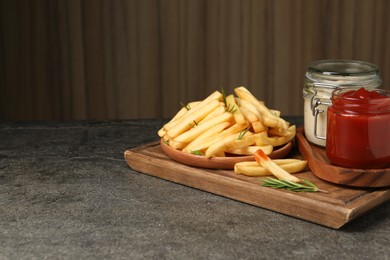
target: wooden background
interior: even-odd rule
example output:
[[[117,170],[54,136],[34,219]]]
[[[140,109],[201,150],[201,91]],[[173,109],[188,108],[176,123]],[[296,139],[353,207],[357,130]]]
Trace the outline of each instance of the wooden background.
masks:
[[[0,120],[54,120],[99,119],[162,118],[171,117],[180,107],[179,103],[202,99],[223,86],[226,92],[231,92],[234,87],[244,85],[269,106],[281,110],[284,115],[299,115],[303,113],[302,84],[307,63],[320,59],[356,59],[375,63],[380,67],[385,89],[390,89],[390,1],[383,0],[119,0],[1,0],[0,25]]]

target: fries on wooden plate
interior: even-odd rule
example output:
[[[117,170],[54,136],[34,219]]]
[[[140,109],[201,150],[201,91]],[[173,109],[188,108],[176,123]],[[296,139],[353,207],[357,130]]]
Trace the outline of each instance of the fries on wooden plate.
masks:
[[[223,92],[215,91],[205,99],[201,101],[191,102],[181,108],[173,118],[158,131],[158,135],[163,139],[165,143],[178,150],[188,153],[203,155],[208,158],[215,157],[226,156],[230,154],[241,155],[253,155],[258,149],[262,149],[267,155],[271,154],[275,147],[283,146],[290,142],[295,136],[296,132],[296,128],[280,117],[280,111],[267,108],[263,101],[258,100],[249,90],[242,86],[234,89],[236,96],[232,94],[226,96]]]

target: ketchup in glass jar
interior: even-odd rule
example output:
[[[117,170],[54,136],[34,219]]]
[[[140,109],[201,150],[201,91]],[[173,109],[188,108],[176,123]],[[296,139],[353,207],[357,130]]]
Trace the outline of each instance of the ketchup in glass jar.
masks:
[[[390,166],[390,92],[385,90],[366,90],[364,87],[357,90],[345,89],[334,90],[331,98],[332,104],[328,109],[326,151],[327,156],[332,163],[339,166],[351,168],[360,168],[364,169],[371,168],[386,168]]]

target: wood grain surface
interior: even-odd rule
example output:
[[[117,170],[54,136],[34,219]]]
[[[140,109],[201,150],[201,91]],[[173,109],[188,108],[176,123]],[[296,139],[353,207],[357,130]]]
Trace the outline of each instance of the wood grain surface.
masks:
[[[385,0],[360,1],[356,0],[290,0],[212,0],[82,0],[1,0],[0,8],[0,120],[122,119],[171,117],[180,107],[180,101],[186,102],[204,98],[213,91],[222,87],[229,92],[236,86],[245,85],[260,99],[264,99],[270,107],[278,108],[285,115],[302,115],[302,83],[307,64],[317,59],[357,59],[375,63],[380,67],[385,89],[390,87],[390,6],[390,2]]]

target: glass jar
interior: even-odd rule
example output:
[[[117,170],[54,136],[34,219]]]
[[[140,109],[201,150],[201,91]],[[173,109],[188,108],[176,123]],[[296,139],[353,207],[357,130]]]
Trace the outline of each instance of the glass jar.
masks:
[[[385,168],[390,166],[390,91],[380,89],[368,91],[363,88],[357,90],[345,89],[334,90],[331,98],[332,104],[328,109],[326,151],[327,156],[330,161],[336,165],[345,167],[366,169],[367,168]]]
[[[319,146],[325,147],[326,143],[327,117],[327,109],[331,102],[331,96],[333,91],[337,88],[341,87],[358,88],[363,87],[367,89],[375,89],[380,88],[382,81],[380,76],[378,67],[373,64],[361,61],[347,60],[319,60],[309,64],[308,69],[305,75],[303,94],[304,102],[304,129],[307,140]]]

